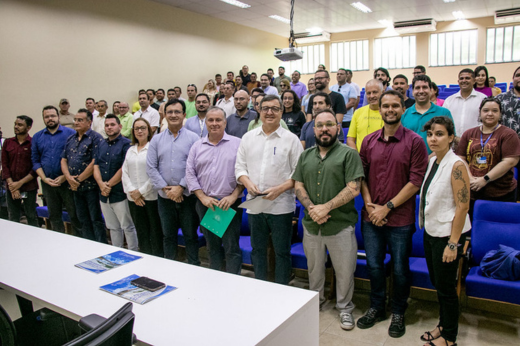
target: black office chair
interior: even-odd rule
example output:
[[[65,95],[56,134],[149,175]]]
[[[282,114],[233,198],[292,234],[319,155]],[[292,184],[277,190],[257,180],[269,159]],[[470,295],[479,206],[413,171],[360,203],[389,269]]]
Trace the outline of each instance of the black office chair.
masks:
[[[4,309],[0,305],[0,346],[26,346],[30,345],[65,346],[130,346],[137,341],[132,332],[135,315],[132,312],[132,303],[126,303],[122,308],[107,319],[95,314],[82,318],[79,323],[58,314],[47,309],[43,309],[32,314],[22,317],[13,323]],[[80,335],[80,330],[85,333]]]

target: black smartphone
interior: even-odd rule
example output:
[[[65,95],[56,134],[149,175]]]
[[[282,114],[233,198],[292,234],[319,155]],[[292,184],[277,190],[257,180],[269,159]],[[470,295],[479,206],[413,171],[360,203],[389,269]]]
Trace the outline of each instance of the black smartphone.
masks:
[[[131,283],[133,285],[140,288],[151,291],[156,291],[165,287],[166,286],[164,283],[151,279],[147,277],[139,277],[139,278],[132,280]]]

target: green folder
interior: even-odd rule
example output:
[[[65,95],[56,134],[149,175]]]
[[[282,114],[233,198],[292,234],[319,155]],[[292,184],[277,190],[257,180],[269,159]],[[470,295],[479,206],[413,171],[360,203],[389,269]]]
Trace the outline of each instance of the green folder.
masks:
[[[215,211],[212,211],[209,207],[200,224],[216,235],[222,238],[232,220],[236,213],[237,212],[230,207],[226,212],[220,208],[215,206]]]

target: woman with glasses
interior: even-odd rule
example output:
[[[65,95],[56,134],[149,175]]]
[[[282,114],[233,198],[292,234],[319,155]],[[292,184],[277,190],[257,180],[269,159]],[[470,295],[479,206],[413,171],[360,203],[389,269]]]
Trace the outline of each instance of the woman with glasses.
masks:
[[[515,131],[505,126],[501,125],[502,111],[501,103],[495,97],[488,97],[483,100],[479,108],[479,121],[483,124],[470,129],[464,132],[457,148],[456,153],[469,165],[471,188],[471,198],[470,211],[477,199],[496,201],[502,201],[515,202],[517,182],[514,178],[513,167],[518,163],[520,155],[520,141]]]
[[[306,123],[306,119],[305,115],[301,110],[300,101],[296,93],[292,90],[286,90],[282,92],[281,98],[283,106],[283,110],[282,119],[287,125],[290,131],[299,137],[300,137],[302,127]]]
[[[282,79],[280,83],[281,91],[280,96],[284,91],[291,90],[290,81],[286,80],[287,79]]]
[[[149,144],[153,134],[150,124],[146,119],[138,118],[134,123],[132,129],[132,146],[128,149],[125,161],[122,168],[122,179],[123,187],[129,201],[130,211],[136,230],[141,251],[148,254],[163,257],[163,235],[158,210],[157,193],[154,189],[150,179],[146,173],[147,165],[146,160]]]

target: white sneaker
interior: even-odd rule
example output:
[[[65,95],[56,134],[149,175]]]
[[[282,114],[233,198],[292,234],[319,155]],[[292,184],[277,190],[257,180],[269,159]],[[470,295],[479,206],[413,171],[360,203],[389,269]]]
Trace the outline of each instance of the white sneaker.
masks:
[[[343,312],[341,313],[340,314],[340,325],[342,329],[347,330],[352,330],[354,327],[354,318],[352,313]]]

